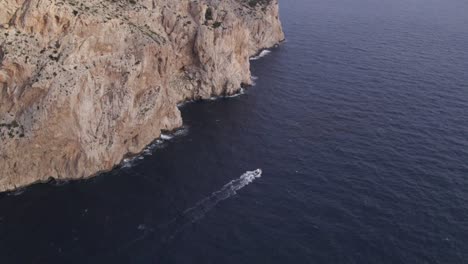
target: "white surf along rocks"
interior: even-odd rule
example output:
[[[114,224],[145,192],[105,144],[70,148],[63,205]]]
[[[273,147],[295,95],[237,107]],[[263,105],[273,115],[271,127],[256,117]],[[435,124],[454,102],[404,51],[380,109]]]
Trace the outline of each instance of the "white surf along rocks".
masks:
[[[243,86],[251,83],[249,58],[261,50],[275,45],[284,39],[278,15],[278,0],[28,0],[0,0],[0,191],[10,190],[50,178],[64,179],[89,177],[114,168],[127,154],[137,153],[166,130],[172,130],[183,125],[177,105],[185,101],[209,98],[213,96],[234,94]]]

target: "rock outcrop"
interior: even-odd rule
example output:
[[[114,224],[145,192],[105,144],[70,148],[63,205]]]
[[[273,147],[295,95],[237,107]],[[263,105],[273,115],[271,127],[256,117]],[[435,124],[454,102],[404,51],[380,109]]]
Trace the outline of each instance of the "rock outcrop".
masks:
[[[0,191],[10,190],[49,178],[68,179],[89,177],[114,168],[127,154],[138,153],[165,130],[173,130],[183,124],[177,104],[187,100],[201,99],[238,92],[242,85],[251,84],[249,58],[261,49],[273,46],[285,38],[278,19],[278,0],[44,0],[0,0]]]

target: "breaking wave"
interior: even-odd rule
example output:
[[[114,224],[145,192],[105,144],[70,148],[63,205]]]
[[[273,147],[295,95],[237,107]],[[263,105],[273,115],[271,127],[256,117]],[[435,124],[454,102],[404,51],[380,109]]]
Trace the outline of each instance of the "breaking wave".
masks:
[[[232,98],[240,96],[244,94],[245,94],[245,89],[243,88],[241,88],[238,93],[236,93],[231,95],[225,96],[228,98]]]
[[[184,136],[188,134],[188,127],[184,126],[182,128],[178,129],[170,134],[161,134],[159,138],[154,141],[143,150],[139,155],[132,157],[123,159],[121,163],[121,168],[130,168],[134,166],[139,160],[143,160],[145,156],[151,156],[154,151],[154,150],[163,148],[168,144],[166,143],[176,137]]]
[[[163,140],[169,140],[173,138],[173,136],[168,134],[161,134],[160,138]]]
[[[244,88],[240,88],[236,93],[230,95],[226,95],[214,96],[207,99],[207,100],[212,101],[214,101],[225,98],[232,98],[240,96],[246,93]]]
[[[270,53],[271,53],[271,51],[266,49],[262,51],[258,54],[260,55],[255,56],[250,58],[251,61],[257,60],[266,56]]]
[[[252,74],[251,79],[252,84],[250,85],[255,86],[256,86],[256,80],[258,80],[258,77],[257,76],[253,76]]]

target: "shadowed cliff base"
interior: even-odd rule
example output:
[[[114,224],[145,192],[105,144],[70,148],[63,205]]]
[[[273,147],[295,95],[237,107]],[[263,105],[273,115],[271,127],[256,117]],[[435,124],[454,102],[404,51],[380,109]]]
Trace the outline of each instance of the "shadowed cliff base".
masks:
[[[0,0],[0,90],[0,191],[11,190],[36,182],[58,179],[85,178],[110,169],[119,164],[125,155],[138,153],[165,130],[170,131],[181,126],[183,122],[176,104],[191,100],[206,99],[220,95],[232,95],[251,82],[249,58],[261,49],[273,46],[283,40],[284,36],[278,16],[278,1],[211,0],[197,1],[171,1],[167,0],[145,1],[101,1],[67,0],[63,1],[13,0]]]

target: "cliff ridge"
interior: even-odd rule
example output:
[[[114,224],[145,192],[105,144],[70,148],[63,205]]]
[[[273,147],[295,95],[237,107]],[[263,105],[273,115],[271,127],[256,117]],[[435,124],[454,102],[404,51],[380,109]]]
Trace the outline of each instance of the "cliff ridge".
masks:
[[[118,165],[125,155],[139,152],[166,130],[172,130],[183,125],[177,104],[189,100],[206,99],[214,96],[235,94],[243,86],[251,83],[249,58],[262,49],[273,46],[284,39],[278,15],[277,0],[93,0],[0,0],[0,191],[10,190],[52,177],[58,179],[72,179],[89,177]]]

